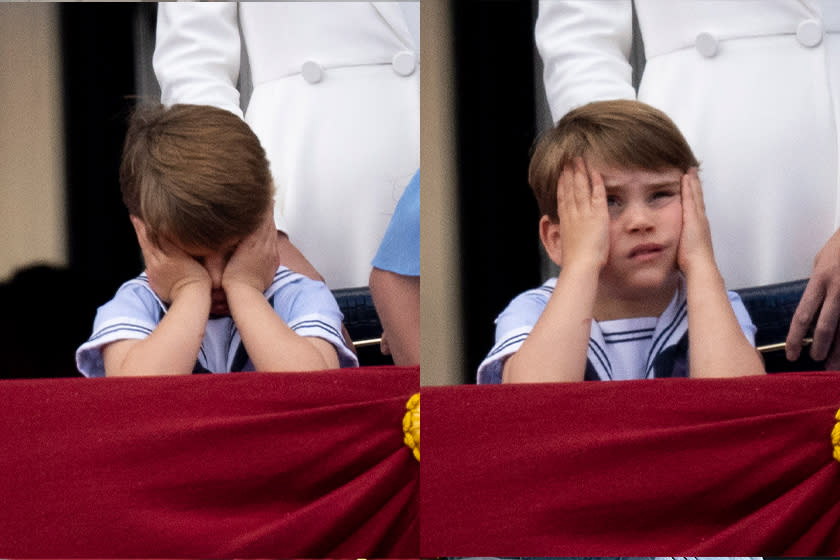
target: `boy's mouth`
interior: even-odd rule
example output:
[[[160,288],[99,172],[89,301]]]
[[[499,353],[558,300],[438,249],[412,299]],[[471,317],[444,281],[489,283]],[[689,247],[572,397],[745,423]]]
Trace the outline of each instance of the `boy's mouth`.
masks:
[[[629,259],[646,260],[654,258],[664,251],[664,245],[653,243],[647,243],[634,246],[629,255]]]
[[[223,290],[213,290],[211,297],[211,305],[210,312],[214,315],[229,315],[229,309],[227,303],[226,296]]]

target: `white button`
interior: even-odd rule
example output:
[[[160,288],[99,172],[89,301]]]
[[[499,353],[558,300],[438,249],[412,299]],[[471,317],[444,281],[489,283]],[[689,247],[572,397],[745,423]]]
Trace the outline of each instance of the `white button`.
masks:
[[[323,68],[317,63],[313,61],[306,61],[301,68],[301,73],[303,77],[308,83],[315,84],[319,82],[323,79]]]
[[[416,58],[414,53],[410,51],[400,51],[392,58],[392,65],[393,69],[398,75],[405,76],[411,75],[416,70]]]
[[[803,21],[798,25],[796,35],[799,42],[806,47],[815,47],[821,43],[823,36],[823,28],[820,21],[811,19]]]
[[[713,35],[707,32],[703,32],[698,34],[695,41],[696,48],[703,57],[710,58],[714,57],[718,51],[718,42]]]

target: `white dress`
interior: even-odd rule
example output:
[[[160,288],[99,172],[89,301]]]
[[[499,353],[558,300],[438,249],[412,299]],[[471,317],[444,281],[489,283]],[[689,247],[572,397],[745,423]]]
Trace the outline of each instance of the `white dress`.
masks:
[[[637,98],[666,112],[682,131],[700,161],[705,200],[713,236],[716,257],[728,286],[734,289],[809,277],[815,256],[838,226],[838,107],[840,96],[840,2],[833,0],[638,0],[634,1],[647,59]],[[535,36],[545,67],[546,92],[555,121],[573,107],[595,100],[635,97],[628,59],[632,37],[630,0],[541,1]]]
[[[164,104],[191,103],[215,105],[241,115],[237,87],[241,50],[246,50],[254,87],[244,117],[257,134],[269,158],[277,192],[274,220],[333,288],[366,286],[372,259],[401,194],[419,166],[419,46],[407,21],[406,7],[398,3],[348,2],[181,2],[159,4],[154,65]]]

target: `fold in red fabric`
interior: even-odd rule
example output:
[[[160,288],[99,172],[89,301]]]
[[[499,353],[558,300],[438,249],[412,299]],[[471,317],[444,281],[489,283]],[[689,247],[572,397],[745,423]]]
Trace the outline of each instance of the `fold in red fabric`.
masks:
[[[716,380],[669,379],[626,382],[423,388],[423,461],[421,467],[421,556],[683,556],[840,555],[840,463],[832,458],[831,432],[840,403],[840,373],[824,372]]]
[[[384,367],[297,374],[250,373],[204,376],[73,380],[0,381],[0,554],[4,557],[214,557],[417,557],[419,543],[419,465],[403,442],[402,421],[407,400],[419,389],[419,368]]]

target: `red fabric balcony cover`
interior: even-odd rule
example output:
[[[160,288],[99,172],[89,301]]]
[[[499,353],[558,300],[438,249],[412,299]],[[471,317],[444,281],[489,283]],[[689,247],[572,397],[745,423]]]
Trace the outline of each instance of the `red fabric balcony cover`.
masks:
[[[404,557],[417,555],[419,528],[419,465],[403,442],[402,420],[408,398],[419,389],[419,368],[362,368],[354,370],[297,374],[248,373],[224,375],[89,380],[75,379],[0,382],[0,553],[5,557],[161,557]]]
[[[808,373],[719,380],[669,380],[504,386],[423,388],[423,446],[421,510],[421,555],[600,556],[840,555],[840,464],[832,456],[831,434],[840,401],[840,373]]]

